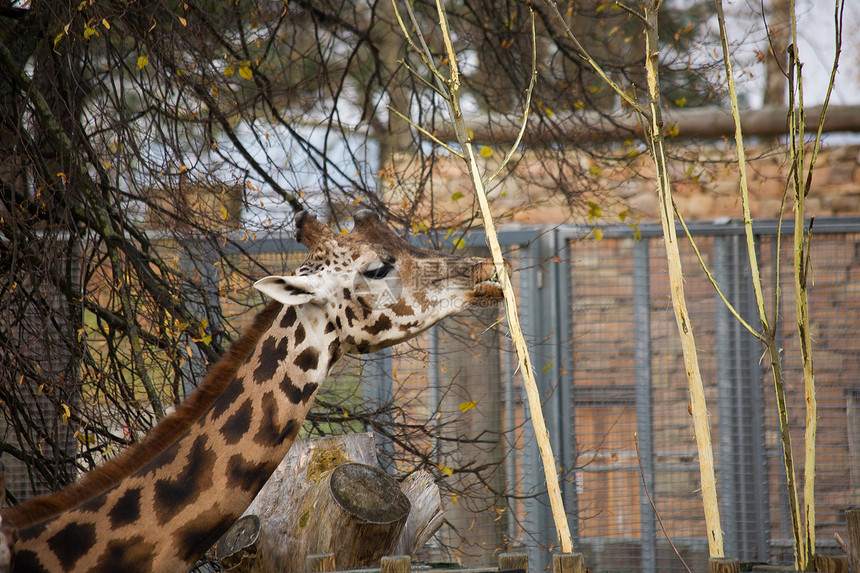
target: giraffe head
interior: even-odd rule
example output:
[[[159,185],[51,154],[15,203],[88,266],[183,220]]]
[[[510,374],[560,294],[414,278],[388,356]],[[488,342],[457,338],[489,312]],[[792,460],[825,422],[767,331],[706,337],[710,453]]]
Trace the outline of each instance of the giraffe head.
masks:
[[[440,320],[474,305],[496,304],[502,297],[491,258],[460,257],[414,247],[393,232],[371,211],[364,210],[356,213],[354,230],[347,234],[336,233],[304,211],[296,217],[297,239],[311,250],[304,263],[290,276],[271,276],[258,281],[254,287],[286,305],[313,305],[324,310],[330,323],[336,325],[342,351],[366,353],[379,350],[415,336]]]

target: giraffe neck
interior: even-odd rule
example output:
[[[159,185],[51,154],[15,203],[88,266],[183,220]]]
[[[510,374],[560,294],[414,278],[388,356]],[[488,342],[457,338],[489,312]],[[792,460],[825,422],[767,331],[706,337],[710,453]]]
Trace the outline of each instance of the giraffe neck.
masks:
[[[64,513],[22,530],[15,570],[76,571],[131,571],[152,572],[188,570],[245,510],[290,448],[330,367],[341,355],[334,325],[328,322],[319,306],[285,306],[213,405],[175,442],[113,488]]]

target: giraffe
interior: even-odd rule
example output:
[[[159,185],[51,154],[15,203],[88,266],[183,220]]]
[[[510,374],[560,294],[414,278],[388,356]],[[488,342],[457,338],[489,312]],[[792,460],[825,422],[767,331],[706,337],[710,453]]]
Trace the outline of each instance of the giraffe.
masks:
[[[354,229],[348,234],[336,233],[305,211],[296,216],[296,236],[310,251],[304,263],[288,276],[270,276],[257,281],[254,287],[272,299],[222,359],[212,367],[201,385],[175,412],[161,421],[144,439],[62,491],[12,508],[1,516],[18,529],[13,572],[66,572],[117,571],[145,573],[187,571],[245,510],[291,446],[319,388],[333,364],[346,353],[369,353],[414,337],[443,318],[473,305],[496,304],[502,296],[492,259],[453,256],[412,246],[384,225],[374,213],[364,209],[354,215]]]

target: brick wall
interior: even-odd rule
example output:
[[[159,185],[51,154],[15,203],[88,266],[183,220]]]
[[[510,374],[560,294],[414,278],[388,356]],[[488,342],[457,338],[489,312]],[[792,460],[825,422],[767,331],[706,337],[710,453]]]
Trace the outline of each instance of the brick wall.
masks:
[[[595,222],[604,225],[620,222],[619,214],[626,211],[635,220],[649,221],[658,220],[658,204],[652,159],[632,145],[621,145],[603,153],[600,159],[573,152],[562,159],[549,160],[538,152],[531,152],[513,159],[504,180],[490,185],[488,191],[494,212],[501,220],[525,223],[589,223],[587,202],[598,204],[603,215]],[[739,180],[734,146],[720,143],[707,147],[670,148],[669,168],[676,203],[687,220],[710,220],[726,217],[739,219],[742,215],[739,199]],[[807,212],[812,217],[860,215],[860,145],[847,145],[822,149],[817,160],[812,190],[807,200]],[[385,197],[393,204],[416,197],[415,181],[429,181],[423,192],[432,195],[437,221],[455,222],[464,220],[477,209],[465,167],[458,158],[439,159],[432,169],[432,178],[417,173],[418,167],[406,168],[399,182],[386,188]],[[747,171],[753,217],[758,219],[777,218],[785,183],[789,175],[786,148],[760,145],[747,148]],[[489,158],[481,157],[479,167],[487,174],[494,172],[501,162],[502,150],[496,150]],[[562,187],[581,193],[571,205],[563,198]],[[423,204],[431,204],[429,196]]]

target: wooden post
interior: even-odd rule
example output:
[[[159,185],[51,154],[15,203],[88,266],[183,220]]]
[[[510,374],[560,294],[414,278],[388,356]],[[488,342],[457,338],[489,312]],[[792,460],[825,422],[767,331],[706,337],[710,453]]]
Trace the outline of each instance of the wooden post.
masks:
[[[411,573],[411,556],[387,556],[381,558],[380,565],[380,573]]]
[[[500,553],[498,559],[500,573],[502,571],[509,571],[520,570],[528,573],[529,567],[528,554],[521,552]]]
[[[848,571],[848,558],[843,556],[837,557],[829,557],[817,554],[815,556],[815,571],[822,573],[842,573]]]
[[[333,571],[336,569],[335,555],[332,553],[325,553],[321,554],[311,554],[306,557],[306,573],[317,573]]]
[[[732,558],[710,558],[708,569],[709,573],[739,573],[740,569],[740,565],[738,559]]]
[[[848,529],[848,536],[847,543],[849,563],[852,571],[856,572],[860,572],[860,510],[854,509],[846,511],[846,517]]]
[[[583,555],[580,553],[572,553],[558,554],[559,553],[553,555],[553,573],[583,573]]]

